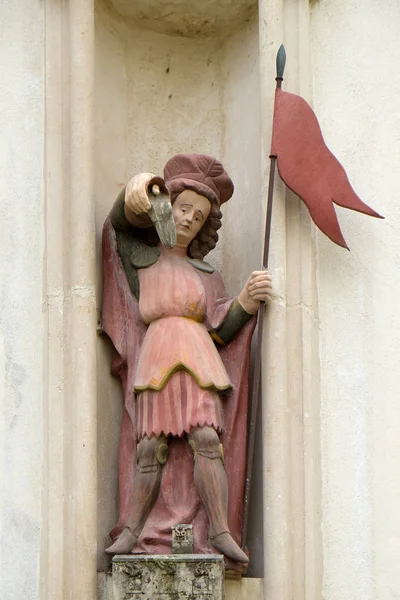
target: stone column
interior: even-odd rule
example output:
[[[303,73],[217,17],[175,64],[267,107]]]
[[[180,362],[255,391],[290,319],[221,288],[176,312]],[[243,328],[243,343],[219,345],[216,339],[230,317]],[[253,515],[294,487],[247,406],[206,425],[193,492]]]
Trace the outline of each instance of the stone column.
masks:
[[[46,12],[45,37],[46,93],[45,154],[45,214],[46,236],[44,305],[47,329],[47,345],[45,355],[44,400],[44,454],[43,529],[41,555],[41,600],[53,600],[86,598],[90,600],[96,597],[96,403],[96,332],[93,166],[93,125],[94,31],[93,0],[48,0],[45,4]]]
[[[321,491],[319,429],[319,401],[318,308],[317,299],[315,233],[309,217],[297,198],[283,187],[278,178],[275,191],[270,266],[277,294],[270,304],[267,317],[264,349],[263,404],[264,451],[264,534],[265,550],[264,597],[270,600],[321,600],[321,564],[320,497]],[[268,181],[274,87],[276,53],[281,43],[285,44],[288,57],[283,88],[310,98],[309,24],[308,0],[263,0],[260,4],[260,53],[262,124],[262,149],[263,181]],[[264,206],[267,189],[262,200]]]

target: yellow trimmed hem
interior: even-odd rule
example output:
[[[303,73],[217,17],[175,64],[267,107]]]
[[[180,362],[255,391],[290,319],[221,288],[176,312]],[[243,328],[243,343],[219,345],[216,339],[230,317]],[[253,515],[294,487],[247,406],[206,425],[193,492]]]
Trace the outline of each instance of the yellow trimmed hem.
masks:
[[[229,390],[233,387],[231,383],[225,386],[217,386],[212,382],[207,383],[203,383],[196,374],[196,373],[182,363],[178,363],[173,365],[162,379],[160,383],[157,385],[148,384],[143,386],[134,386],[134,392],[139,393],[147,390],[160,391],[164,388],[166,384],[172,375],[179,371],[184,371],[193,377],[199,386],[203,389],[217,392],[225,392]]]

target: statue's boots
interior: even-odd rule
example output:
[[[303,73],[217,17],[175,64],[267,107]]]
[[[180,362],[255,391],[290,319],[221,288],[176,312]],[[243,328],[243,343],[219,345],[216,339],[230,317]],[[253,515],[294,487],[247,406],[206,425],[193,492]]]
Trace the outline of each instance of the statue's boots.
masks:
[[[228,500],[228,485],[226,473],[223,463],[223,456],[222,449],[217,432],[213,428],[207,427],[191,429],[189,441],[195,455],[194,481],[197,491],[206,509],[210,525],[209,535],[212,546],[232,561],[243,563],[248,563],[249,559],[234,540],[230,533],[227,520]]]
[[[129,554],[135,546],[151,510],[154,505],[159,493],[162,474],[162,467],[166,462],[168,455],[168,449],[165,436],[158,438],[144,438],[138,443],[137,450],[137,469],[135,475],[133,487],[132,510],[129,520],[127,524],[117,539],[105,552],[110,555],[117,554]]]

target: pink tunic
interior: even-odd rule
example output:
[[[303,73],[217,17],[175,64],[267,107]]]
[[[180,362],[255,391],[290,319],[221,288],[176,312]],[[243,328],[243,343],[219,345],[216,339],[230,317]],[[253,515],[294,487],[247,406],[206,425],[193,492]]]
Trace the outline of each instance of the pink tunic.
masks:
[[[218,391],[230,390],[231,383],[225,367],[204,323],[207,308],[206,295],[201,279],[195,268],[188,263],[184,249],[177,248],[170,250],[162,248],[160,259],[149,268],[138,270],[140,289],[139,311],[144,323],[149,325],[141,348],[134,379],[134,388],[137,395],[137,434],[139,439],[144,436],[168,434],[181,436],[193,427],[208,425],[220,430],[222,426],[222,413]]]
[[[148,389],[161,390],[174,372],[184,370],[191,374],[202,388],[217,390],[228,390],[231,385],[226,369],[204,323],[206,311],[206,296],[201,279],[195,268],[188,263],[184,249],[177,248],[168,250],[162,248],[159,260],[149,268],[138,270],[140,289],[139,311],[144,323],[149,325],[143,342],[135,375],[135,393]]]

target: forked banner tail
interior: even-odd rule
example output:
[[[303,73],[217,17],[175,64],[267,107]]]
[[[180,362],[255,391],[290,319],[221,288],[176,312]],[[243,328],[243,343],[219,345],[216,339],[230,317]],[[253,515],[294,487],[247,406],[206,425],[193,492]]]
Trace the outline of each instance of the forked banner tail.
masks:
[[[343,247],[348,247],[343,237],[333,204],[375,217],[382,218],[378,213],[362,201],[354,191],[341,164],[326,146],[318,121],[312,109],[304,99],[297,95],[286,92],[277,87],[275,94],[271,155],[277,157],[279,175],[288,187],[304,201],[314,222],[321,231],[337,244]]]

